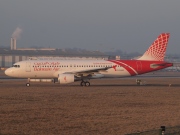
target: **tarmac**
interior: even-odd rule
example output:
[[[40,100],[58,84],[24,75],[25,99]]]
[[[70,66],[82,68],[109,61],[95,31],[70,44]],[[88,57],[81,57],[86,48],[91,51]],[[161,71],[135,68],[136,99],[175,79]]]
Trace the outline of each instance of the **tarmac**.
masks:
[[[0,135],[6,135],[13,134],[22,135],[29,134],[48,135],[52,134],[63,135],[90,135],[94,134],[105,135],[120,135],[150,130],[155,129],[159,129],[163,124],[167,127],[180,126],[180,78],[174,77],[176,78],[156,77],[146,77],[142,79],[143,85],[136,85],[136,78],[106,79],[91,80],[91,87],[81,87],[78,82],[66,85],[61,85],[57,83],[31,83],[30,87],[25,87],[26,80],[6,79],[0,79]]]

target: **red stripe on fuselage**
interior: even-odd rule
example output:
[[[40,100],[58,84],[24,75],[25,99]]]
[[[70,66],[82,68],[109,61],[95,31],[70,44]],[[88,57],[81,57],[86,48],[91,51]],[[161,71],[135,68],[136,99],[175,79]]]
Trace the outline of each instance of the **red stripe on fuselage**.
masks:
[[[117,60],[110,60],[110,62],[112,62],[121,66],[127,70],[130,74],[132,76],[137,75],[130,67],[126,66],[128,64],[124,63],[124,64],[121,63]]]

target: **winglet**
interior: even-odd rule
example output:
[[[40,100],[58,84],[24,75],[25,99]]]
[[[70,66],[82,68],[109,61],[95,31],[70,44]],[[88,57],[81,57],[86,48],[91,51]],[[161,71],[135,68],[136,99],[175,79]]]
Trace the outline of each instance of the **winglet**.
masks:
[[[138,59],[139,60],[149,60],[160,61],[164,61],[164,58],[168,42],[169,36],[170,38],[170,33],[163,33],[158,36],[158,37],[148,49],[143,55],[143,56]]]

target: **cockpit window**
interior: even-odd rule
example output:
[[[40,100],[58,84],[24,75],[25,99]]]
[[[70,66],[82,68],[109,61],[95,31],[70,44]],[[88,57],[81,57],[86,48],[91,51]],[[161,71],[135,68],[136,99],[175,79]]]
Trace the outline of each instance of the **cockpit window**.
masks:
[[[20,68],[20,65],[13,65],[13,67],[18,68]]]

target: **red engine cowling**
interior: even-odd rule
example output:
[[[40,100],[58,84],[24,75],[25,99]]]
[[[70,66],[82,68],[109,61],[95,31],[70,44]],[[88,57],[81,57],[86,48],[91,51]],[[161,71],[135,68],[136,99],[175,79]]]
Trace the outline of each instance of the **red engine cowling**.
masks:
[[[61,83],[59,84],[64,84],[73,83],[75,79],[74,80],[74,75],[72,74],[59,74],[58,81]]]

